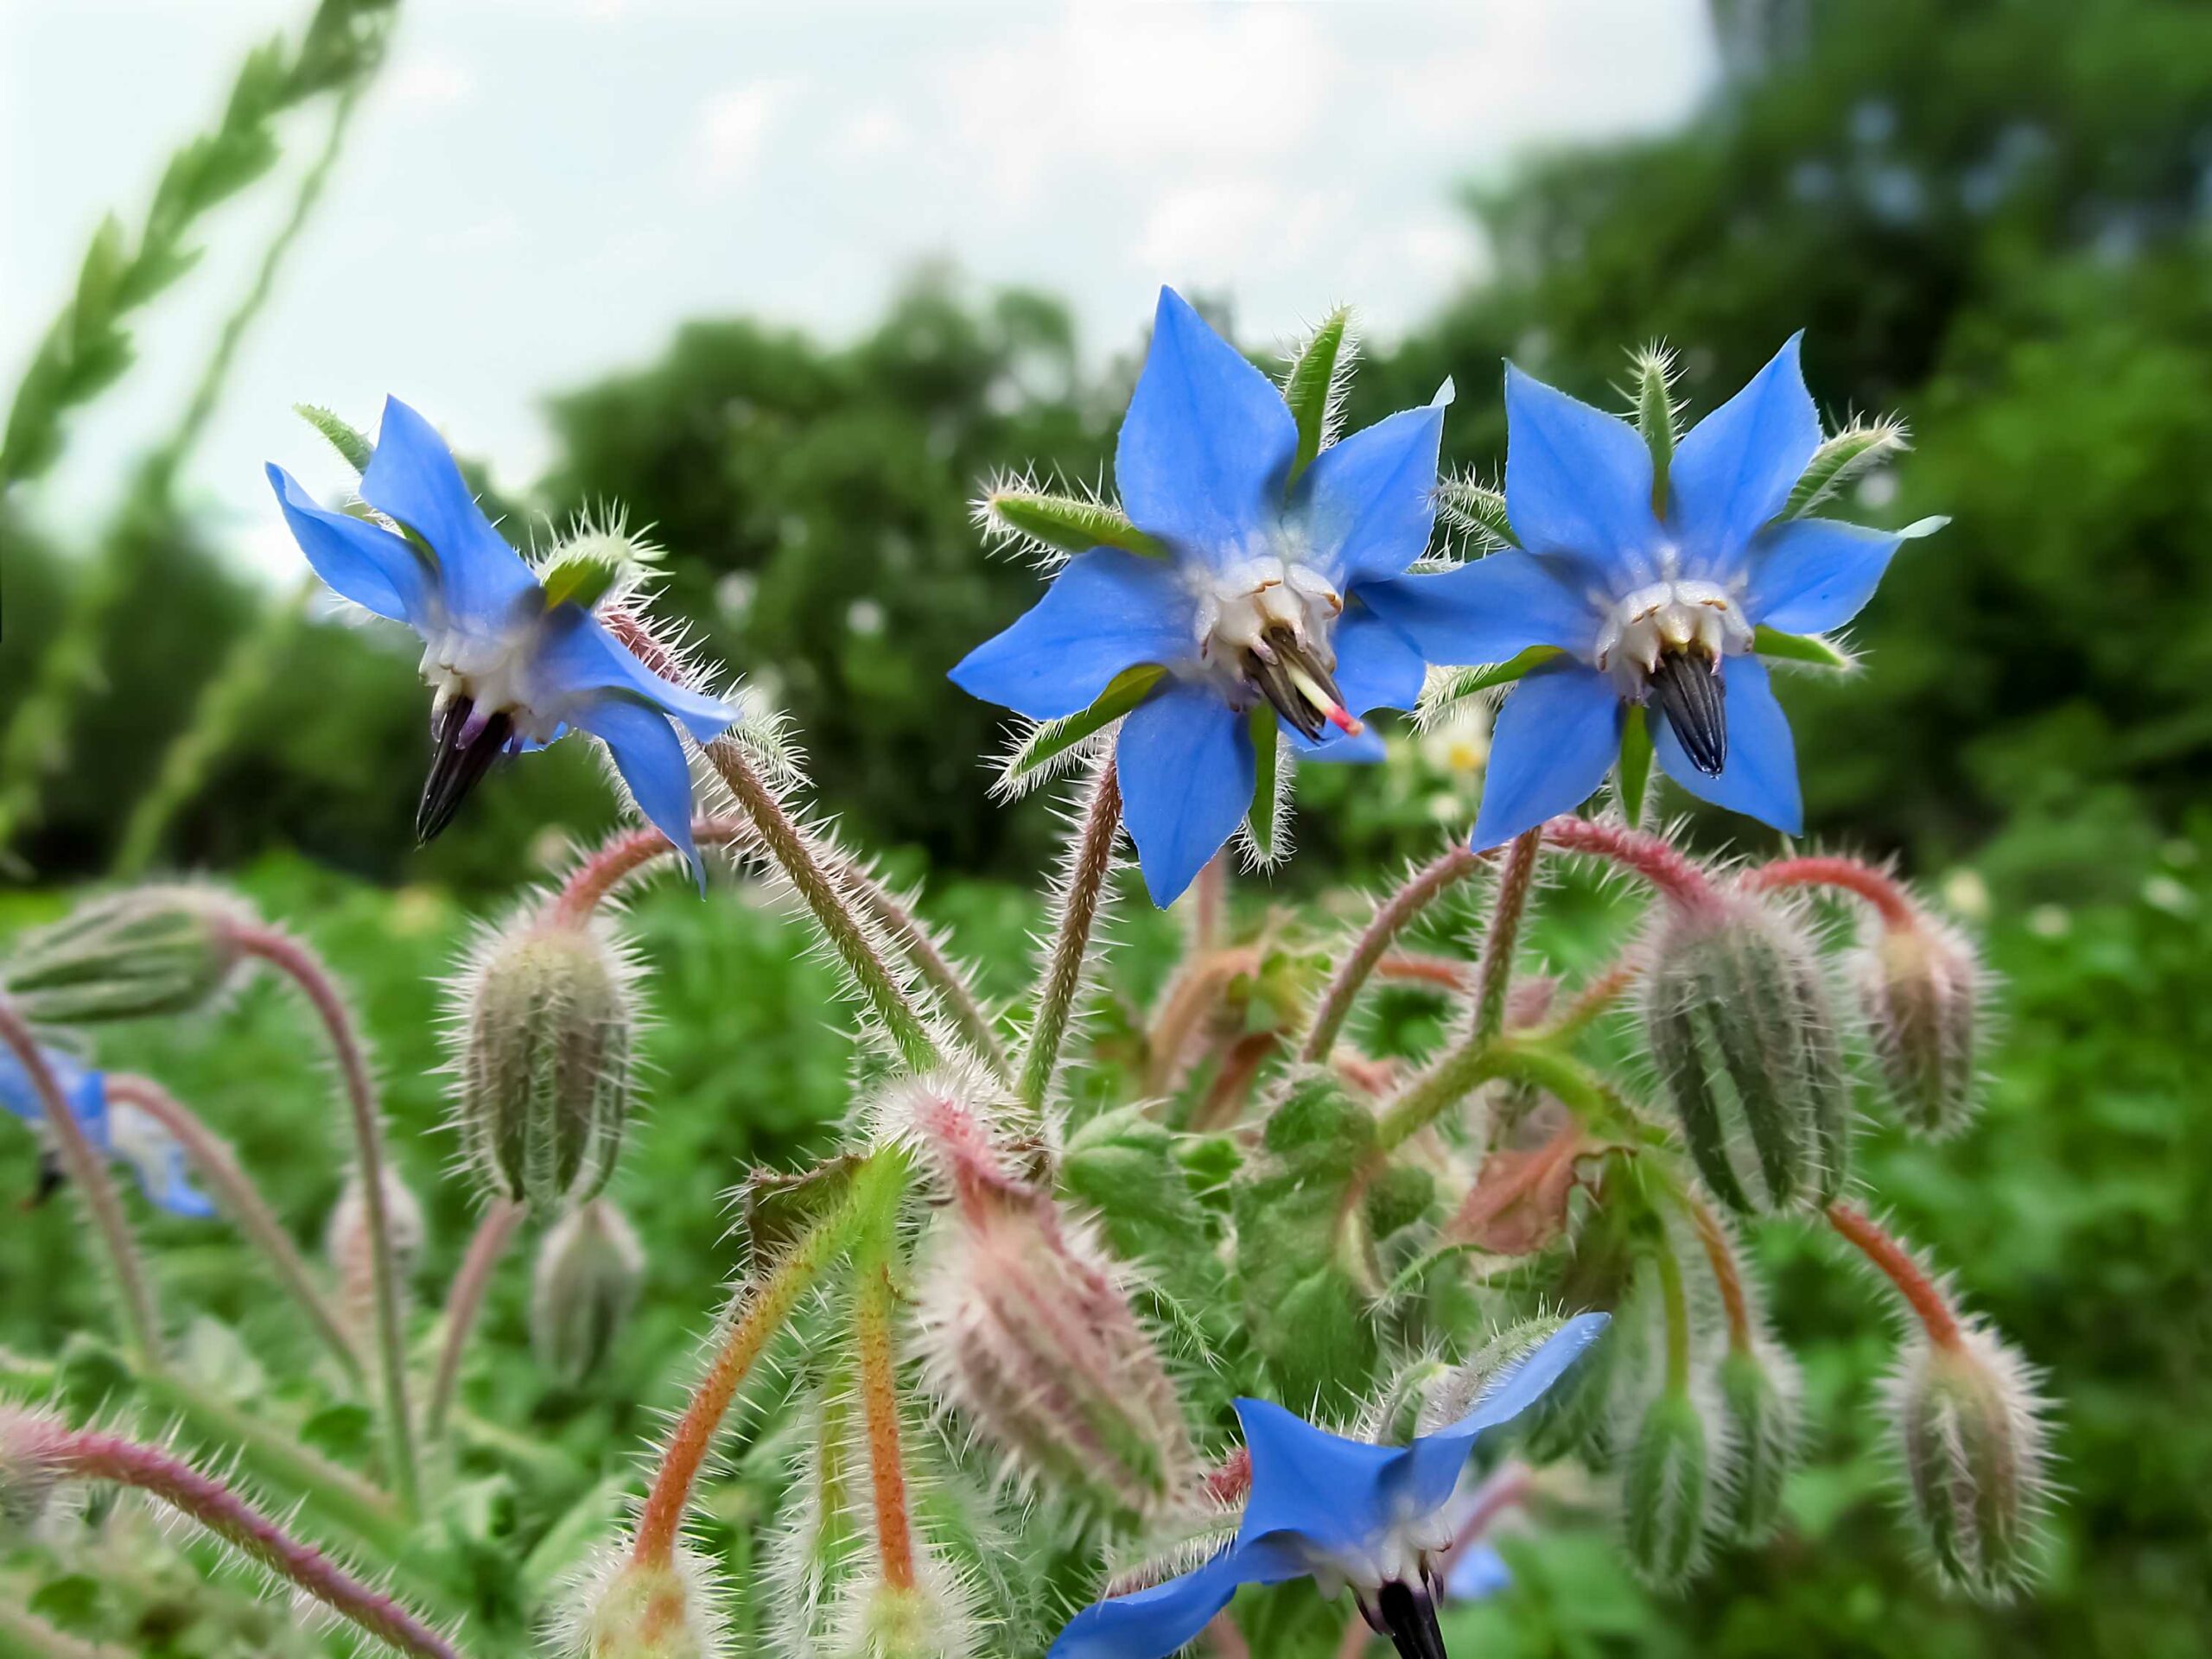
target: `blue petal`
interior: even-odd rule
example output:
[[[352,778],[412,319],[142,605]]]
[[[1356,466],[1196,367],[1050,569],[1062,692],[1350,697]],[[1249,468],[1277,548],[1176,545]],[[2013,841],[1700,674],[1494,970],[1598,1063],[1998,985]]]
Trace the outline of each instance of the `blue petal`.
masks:
[[[1161,289],[1150,349],[1119,435],[1115,472],[1123,506],[1136,524],[1182,554],[1217,566],[1245,556],[1256,534],[1276,519],[1297,442],[1296,423],[1274,384],[1218,335],[1173,289]]]
[[[575,711],[573,722],[604,742],[640,811],[684,855],[703,890],[704,868],[692,836],[693,798],[692,781],[685,750],[666,715],[655,708],[618,694],[585,703]]]
[[[1273,1402],[1241,1397],[1235,1403],[1251,1459],[1251,1489],[1239,1535],[1240,1541],[1285,1535],[1296,1537],[1323,1555],[1361,1550],[1395,1521],[1386,1476],[1406,1455],[1404,1449],[1382,1447],[1326,1433]]]
[[[457,620],[480,626],[502,625],[538,585],[534,574],[487,518],[469,491],[448,446],[424,418],[397,399],[387,397],[375,452],[360,480],[359,493],[368,504],[416,531],[437,557],[441,592],[449,613]]]
[[[1447,1427],[1420,1438],[1397,1455],[1399,1459],[1383,1478],[1387,1501],[1395,1504],[1400,1513],[1421,1515],[1440,1508],[1449,1499],[1479,1436],[1515,1419],[1538,1402],[1606,1328],[1608,1315],[1591,1313],[1571,1319],[1510,1371],[1495,1379],[1470,1414]]]
[[[1662,768],[1678,785],[1701,799],[1757,818],[1793,836],[1802,832],[1802,815],[1792,736],[1782,709],[1773,693],[1766,666],[1754,656],[1728,657],[1723,668],[1727,725],[1727,754],[1719,777],[1705,776],[1689,760],[1665,719],[1649,709],[1656,754]]]
[[[1195,1637],[1228,1603],[1240,1585],[1273,1583],[1303,1574],[1306,1568],[1292,1551],[1264,1541],[1255,1545],[1238,1544],[1223,1551],[1198,1569],[1147,1589],[1096,1603],[1076,1615],[1052,1645],[1046,1659],[1162,1659]]]
[[[1822,439],[1818,412],[1803,380],[1799,359],[1802,335],[1794,336],[1743,390],[1687,434],[1678,445],[1669,471],[1669,517],[1695,572],[1720,580],[1740,568],[1741,556],[1758,531],[1779,512]]]
[[[155,1117],[135,1107],[118,1107],[108,1120],[107,1150],[111,1157],[130,1167],[146,1198],[161,1211],[188,1219],[208,1219],[218,1214],[214,1205],[193,1185],[188,1177],[189,1162],[182,1147]]]
[[[1574,810],[1599,787],[1618,753],[1624,715],[1619,693],[1607,676],[1574,662],[1541,666],[1521,680],[1505,698],[1495,724],[1480,809],[1471,842],[1478,851],[1497,846],[1560,813]]]
[[[1511,1573],[1499,1553],[1489,1545],[1475,1544],[1464,1548],[1450,1566],[1445,1582],[1445,1593],[1450,1600],[1462,1602],[1480,1601],[1500,1592],[1511,1584]]]
[[[1777,525],[1758,540],[1751,552],[1745,609],[1751,622],[1805,634],[1840,626],[1856,614],[1871,597],[1902,539],[1900,534],[1816,518],[1802,518]]]
[[[1192,658],[1196,646],[1193,600],[1172,564],[1101,547],[1077,556],[1058,573],[1039,601],[1008,628],[976,648],[950,671],[953,681],[975,696],[1039,720],[1063,717],[1088,707],[1118,673],[1138,664],[1175,664]]]
[[[1302,734],[1285,725],[1281,728],[1299,762],[1364,764],[1378,764],[1388,758],[1388,746],[1381,734],[1370,723],[1357,736],[1331,733],[1325,741],[1309,746]]]
[[[1510,423],[1506,492],[1509,518],[1522,547],[1532,552],[1567,555],[1618,591],[1652,576],[1660,530],[1652,508],[1653,474],[1650,452],[1644,440],[1627,423],[1535,379],[1509,363],[1505,400]]]
[[[1299,480],[1292,510],[1302,518],[1308,542],[1308,562],[1340,589],[1351,583],[1399,575],[1426,550],[1433,531],[1443,409],[1430,406],[1397,413],[1321,451]]]
[[[1566,559],[1507,549],[1443,571],[1417,574],[1363,586],[1359,596],[1409,637],[1429,661],[1450,665],[1504,662],[1529,647],[1549,645],[1581,652],[1592,646],[1602,624],[1601,613],[1586,591],[1586,573]]]
[[[1233,832],[1250,807],[1255,785],[1256,761],[1246,720],[1230,709],[1216,690],[1204,683],[1172,682],[1125,717],[1117,742],[1117,768],[1126,822],[1152,899],[1162,909],[1173,901]]]
[[[362,519],[321,507],[284,469],[270,462],[265,472],[277,495],[287,524],[316,574],[337,594],[378,615],[423,629],[434,620],[435,577],[417,550],[402,537]]]
[[[105,1147],[106,1104],[104,1075],[84,1066],[61,1051],[42,1047],[39,1051],[68,1106],[95,1144]],[[47,1120],[43,1103],[28,1071],[10,1047],[0,1044],[0,1108],[33,1125],[43,1126]]]
[[[594,700],[608,692],[625,693],[645,701],[680,722],[702,745],[719,734],[737,718],[738,710],[711,697],[678,685],[652,672],[593,615],[573,605],[563,605],[547,616],[540,625],[531,666],[531,690],[536,712],[566,717],[566,710],[575,702]]]

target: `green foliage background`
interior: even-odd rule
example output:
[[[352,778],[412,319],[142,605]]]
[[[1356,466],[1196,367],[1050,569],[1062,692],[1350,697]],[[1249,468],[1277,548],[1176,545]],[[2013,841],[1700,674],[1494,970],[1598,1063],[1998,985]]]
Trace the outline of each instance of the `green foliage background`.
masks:
[[[1365,364],[1351,416],[1357,424],[1458,381],[1452,457],[1484,471],[1503,461],[1498,358],[1603,399],[1630,345],[1662,334],[1682,348],[1695,413],[1803,327],[1809,378],[1827,409],[1902,411],[1920,447],[1857,511],[1887,523],[1947,512],[1951,528],[1909,549],[1859,626],[1870,671],[1847,685],[1790,685],[1815,833],[1888,853],[1930,881],[1971,867],[1992,895],[1991,952],[2012,981],[1990,1109],[1967,1137],[1936,1148],[1877,1142],[1868,1165],[1907,1230],[1959,1268],[1962,1288],[2051,1372],[2066,1494],[2050,1584],[2035,1600],[1994,1611],[1942,1601],[1911,1569],[1883,1498],[1872,1398],[1886,1350],[1878,1299],[1822,1252],[1770,1240],[1783,1330],[1805,1356],[1818,1445],[1777,1545],[1731,1559],[1685,1603],[1655,1603],[1628,1586],[1601,1537],[1570,1529],[1516,1552],[1517,1588],[1464,1618],[1465,1652],[2193,1656],[2212,1633],[2211,1133],[2205,1128],[2212,719],[2212,10],[2143,0],[1860,1],[1816,7],[1738,0],[1720,13],[1733,73],[1709,107],[1678,134],[1552,157],[1472,199],[1498,254],[1495,275]],[[559,459],[515,508],[553,520],[610,499],[628,502],[675,552],[669,598],[797,717],[822,789],[855,836],[932,872],[966,950],[1012,968],[1033,913],[1007,883],[1038,868],[1052,826],[1043,804],[994,811],[973,760],[994,747],[995,718],[949,688],[943,671],[1034,594],[1031,572],[982,556],[965,506],[978,476],[1045,455],[1079,481],[1100,477],[1135,359],[1087,376],[1063,309],[1035,294],[983,296],[926,272],[867,338],[837,348],[735,318],[686,324],[656,362],[552,400]],[[425,1283],[443,1281],[469,1220],[439,1137],[433,987],[469,922],[543,857],[548,828],[591,834],[613,816],[589,757],[566,745],[485,790],[466,827],[419,855],[407,830],[424,716],[408,652],[385,633],[315,626],[291,639],[274,685],[315,684],[315,697],[264,696],[169,837],[174,861],[239,872],[271,912],[298,919],[357,986],[384,1054],[404,1162],[432,1206]],[[549,1393],[527,1361],[520,1274],[501,1282],[471,1404],[543,1434],[570,1466],[548,1489],[620,1467],[675,1393],[710,1289],[731,1262],[719,1197],[749,1159],[787,1160],[823,1139],[848,1079],[823,975],[766,912],[669,891],[639,912],[660,1014],[653,1109],[622,1179],[654,1262],[646,1306],[610,1374],[582,1394]],[[162,581],[125,594],[110,627],[105,687],[80,700],[41,822],[14,850],[48,882],[98,875],[132,800],[259,599],[221,576],[191,524],[130,515],[111,534],[162,540]],[[125,1036],[110,1058],[163,1076],[231,1135],[307,1239],[340,1176],[289,1007],[265,987],[205,1027]],[[1376,791],[1315,775],[1286,895],[1318,905],[1435,834],[1426,796],[1398,771]],[[0,1226],[0,1345],[39,1354],[98,1317],[79,1246],[53,1205]],[[290,1338],[232,1247],[203,1230],[157,1224],[171,1294],[236,1329],[273,1375]],[[9,584],[0,707],[19,696],[73,569],[0,506]],[[1149,923],[1136,926],[1128,988],[1143,988]],[[30,1160],[10,1141],[0,1175],[29,1192]],[[51,912],[51,893],[10,899],[11,924]],[[725,1505],[742,1535],[743,1478]]]

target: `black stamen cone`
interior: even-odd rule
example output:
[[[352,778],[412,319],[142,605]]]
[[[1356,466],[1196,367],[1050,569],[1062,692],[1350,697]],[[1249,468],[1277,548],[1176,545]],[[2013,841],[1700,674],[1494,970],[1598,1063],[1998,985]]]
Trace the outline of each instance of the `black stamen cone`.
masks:
[[[471,790],[484,776],[512,735],[512,718],[504,711],[492,715],[470,735],[468,729],[474,705],[467,698],[456,698],[446,704],[434,725],[434,760],[418,804],[416,828],[419,843],[428,843],[451,823]]]
[[[1389,1635],[1402,1659],[1448,1659],[1436,1616],[1434,1604],[1426,1590],[1395,1581],[1382,1586],[1376,1595],[1376,1609],[1382,1630]]]
[[[1696,652],[1670,652],[1663,656],[1649,680],[1653,696],[1693,764],[1706,776],[1719,776],[1724,768],[1727,750],[1725,685],[1718,664]]]

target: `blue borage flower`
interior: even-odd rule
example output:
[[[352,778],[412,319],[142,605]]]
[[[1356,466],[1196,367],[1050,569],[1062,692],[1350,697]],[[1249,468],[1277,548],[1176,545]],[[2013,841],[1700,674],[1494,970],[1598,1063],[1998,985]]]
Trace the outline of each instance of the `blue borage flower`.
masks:
[[[196,1220],[215,1215],[215,1206],[191,1184],[185,1150],[155,1117],[134,1106],[110,1100],[104,1073],[86,1067],[60,1051],[41,1048],[41,1052],[87,1140],[97,1150],[130,1167],[149,1202],[172,1214]],[[0,1047],[0,1109],[43,1131],[48,1121],[39,1095],[24,1067],[13,1052]]]
[[[556,596],[493,526],[472,496],[448,447],[421,415],[395,398],[386,400],[377,446],[359,484],[361,499],[399,531],[319,506],[282,467],[267,467],[289,525],[315,572],[337,593],[380,616],[405,623],[424,639],[423,677],[435,691],[432,719],[435,757],[418,811],[417,831],[427,841],[450,823],[466,795],[501,753],[540,748],[576,727],[601,740],[642,812],[702,871],[690,832],[693,785],[678,727],[703,744],[736,719],[736,710],[652,673],[577,598]]]
[[[1762,628],[1796,635],[1840,626],[1866,603],[1904,536],[1812,517],[1777,519],[1823,437],[1793,338],[1745,388],[1681,439],[1657,495],[1652,448],[1633,427],[1508,366],[1506,512],[1519,544],[1427,579],[1415,596],[1385,589],[1370,602],[1435,662],[1505,663],[1525,652],[1550,652],[1509,695],[1497,717],[1473,845],[1492,847],[1584,802],[1620,754],[1630,709],[1643,708],[1659,766],[1690,793],[1796,834],[1802,816],[1792,738],[1759,652]]]
[[[1382,746],[1357,717],[1378,708],[1410,709],[1422,685],[1426,665],[1408,636],[1378,613],[1375,595],[1401,581],[1430,540],[1442,408],[1405,410],[1325,448],[1294,477],[1300,428],[1281,392],[1170,289],[1161,291],[1150,349],[1119,435],[1115,472],[1124,510],[1161,557],[1102,545],[1074,556],[1033,610],[957,664],[951,677],[970,694],[1043,721],[1088,709],[1125,671],[1148,665],[1166,671],[1122,722],[1116,749],[1125,818],[1154,902],[1172,903],[1253,808],[1258,764],[1249,712],[1266,702],[1295,747],[1316,758],[1376,760]]]
[[[1231,1544],[1196,1570],[1147,1589],[1098,1602],[1076,1616],[1052,1645],[1048,1659],[1160,1659],[1197,1635],[1241,1586],[1312,1576],[1326,1590],[1349,1585],[1372,1626],[1389,1634],[1407,1659],[1443,1659],[1435,1609],[1437,1563],[1459,1531],[1474,1489],[1462,1478],[1478,1439],[1534,1406],[1602,1332],[1605,1314],[1574,1318],[1492,1385],[1468,1416],[1402,1446],[1380,1446],[1331,1434],[1266,1402],[1242,1398],[1236,1402],[1251,1460],[1250,1493]]]

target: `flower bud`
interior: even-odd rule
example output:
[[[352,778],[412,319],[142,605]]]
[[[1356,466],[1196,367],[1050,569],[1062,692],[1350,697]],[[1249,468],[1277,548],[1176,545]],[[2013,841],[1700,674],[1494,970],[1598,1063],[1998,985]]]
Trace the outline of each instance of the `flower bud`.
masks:
[[[1814,943],[1792,914],[1764,902],[1735,895],[1701,908],[1672,912],[1656,944],[1644,1013],[1648,1043],[1700,1173],[1716,1195],[1738,1211],[1773,1210],[1831,1198],[1847,1172],[1849,1093],[1838,1016]]]
[[[1780,1518],[1783,1494],[1796,1453],[1798,1424],[1798,1381],[1794,1363],[1784,1351],[1769,1341],[1755,1338],[1751,1346],[1731,1349],[1720,1363],[1718,1376],[1720,1427],[1730,1452],[1727,1475],[1716,1495],[1716,1524],[1740,1542],[1757,1543],[1770,1535]]]
[[[1850,962],[1851,974],[1867,1025],[1883,1089],[1907,1125],[1924,1136],[1941,1137],[1961,1128],[1974,1110],[1984,973],[1973,947],[1959,933],[1927,916],[1916,914],[1910,922],[1892,925],[1870,917]]]
[[[1022,1477],[1046,1478],[1119,1513],[1147,1513],[1187,1483],[1194,1466],[1180,1401],[1150,1339],[1101,1253],[1084,1230],[1065,1222],[1050,1196],[974,1160],[954,1157],[955,1199],[921,1275],[919,1293],[928,1373],[934,1388],[957,1402]]]
[[[1686,1389],[1662,1390],[1646,1408],[1627,1454],[1624,1492],[1626,1552],[1637,1573],[1656,1588],[1673,1588],[1689,1578],[1701,1561],[1712,1486],[1708,1433],[1698,1406]]]
[[[625,1550],[606,1552],[579,1577],[557,1633],[559,1649],[581,1659],[720,1659],[729,1651],[723,1616],[705,1560],[679,1543],[670,1560],[656,1562],[639,1561]]]
[[[244,957],[238,933],[254,918],[242,899],[212,886],[171,884],[132,888],[86,901],[59,921],[27,934],[16,943],[0,975],[9,997],[34,1025],[68,1026],[186,1014],[205,1007],[231,988]]]
[[[836,1659],[966,1659],[978,1649],[978,1624],[957,1589],[934,1560],[926,1557],[918,1564],[918,1583],[906,1587],[893,1586],[873,1577],[854,1580],[832,1624],[834,1635],[827,1648],[814,1650]]]
[[[50,1502],[61,1482],[61,1471],[51,1451],[56,1427],[49,1420],[18,1408],[0,1405],[0,1547],[11,1543],[33,1529],[48,1511]]]
[[[604,924],[530,918],[490,934],[460,980],[456,1033],[459,1122],[469,1160],[497,1194],[551,1211],[595,1197],[613,1173],[629,1108],[632,1047],[638,1017],[633,992],[634,969]]]
[[[2044,1408],[2027,1365],[1987,1328],[1961,1326],[1955,1342],[1945,1346],[1916,1335],[1888,1391],[1907,1482],[1911,1512],[1945,1578],[1979,1599],[2001,1600],[2031,1580],[2039,1567],[2043,1541],[2040,1524],[2047,1488]]]
[[[329,1217],[325,1233],[325,1252],[339,1283],[342,1301],[348,1316],[360,1330],[373,1329],[376,1315],[374,1247],[364,1184],[358,1171],[351,1173]],[[404,1294],[424,1243],[424,1221],[419,1201],[395,1171],[385,1168],[383,1184],[384,1208],[392,1249],[395,1275]]]
[[[542,1363],[566,1382],[581,1382],[601,1364],[636,1300],[644,1273],[645,1253],[632,1227],[612,1204],[601,1198],[573,1211],[545,1235],[534,1270],[531,1327],[533,1346]]]

